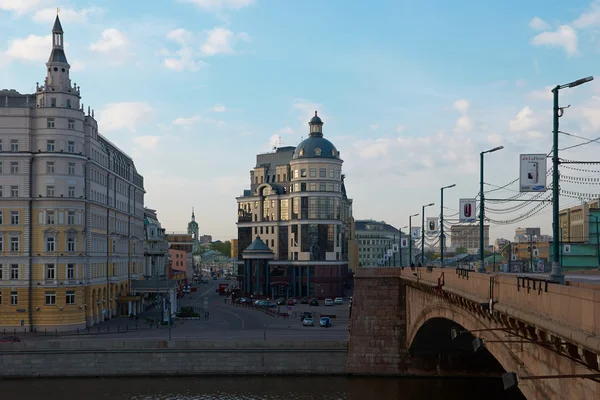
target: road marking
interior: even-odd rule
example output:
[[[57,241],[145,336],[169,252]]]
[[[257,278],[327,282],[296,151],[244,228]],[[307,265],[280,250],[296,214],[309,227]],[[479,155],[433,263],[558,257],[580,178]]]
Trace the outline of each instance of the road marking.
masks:
[[[239,318],[241,320],[242,324],[242,326],[240,330],[242,330],[244,329],[245,323],[242,317],[236,313],[230,311],[222,310],[224,309],[219,309],[219,311],[232,314]]]

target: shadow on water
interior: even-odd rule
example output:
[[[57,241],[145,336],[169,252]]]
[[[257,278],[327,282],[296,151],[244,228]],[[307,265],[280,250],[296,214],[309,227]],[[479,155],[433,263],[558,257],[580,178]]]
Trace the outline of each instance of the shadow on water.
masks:
[[[0,380],[0,393],[18,394],[21,399],[70,400],[240,400],[364,400],[375,399],[380,400],[441,399],[448,400],[483,399],[487,400],[500,399],[525,399],[519,392],[506,393],[503,389],[501,379],[445,379],[336,377],[261,377],[140,378],[72,379]]]

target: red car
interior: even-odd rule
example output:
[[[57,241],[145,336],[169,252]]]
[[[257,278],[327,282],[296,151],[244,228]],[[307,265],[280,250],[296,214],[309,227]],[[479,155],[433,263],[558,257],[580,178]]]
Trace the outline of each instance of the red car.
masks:
[[[289,306],[294,306],[296,304],[296,300],[295,298],[291,298],[287,300],[286,304]]]
[[[0,342],[2,343],[13,342],[21,342],[20,338],[16,336],[5,336],[7,337],[0,338]]]

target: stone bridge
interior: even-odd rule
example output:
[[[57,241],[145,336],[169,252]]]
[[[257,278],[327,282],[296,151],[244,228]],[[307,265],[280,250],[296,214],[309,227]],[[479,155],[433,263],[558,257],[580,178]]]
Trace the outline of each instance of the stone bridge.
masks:
[[[537,376],[587,374],[599,374],[600,348],[600,285],[572,282],[561,285],[533,278],[506,274],[488,274],[456,269],[398,268],[361,268],[355,276],[355,289],[352,308],[347,373],[361,375],[480,375],[500,377],[504,372],[515,372],[519,378],[518,388],[527,399],[600,399],[600,379],[577,378],[527,379]]]

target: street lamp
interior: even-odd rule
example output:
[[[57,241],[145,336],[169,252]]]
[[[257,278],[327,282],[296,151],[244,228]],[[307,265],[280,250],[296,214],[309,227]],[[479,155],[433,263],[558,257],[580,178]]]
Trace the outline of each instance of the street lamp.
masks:
[[[425,240],[425,214],[424,216],[425,211],[425,207],[432,206],[435,204],[431,203],[426,205],[422,206],[422,213],[421,242],[421,266],[424,266],[424,256],[425,246],[424,248]]]
[[[400,228],[399,236],[399,251],[400,263],[400,267],[403,267],[402,252],[402,230],[403,230],[409,227],[407,226],[403,226],[405,227]]]
[[[552,89],[553,95],[553,158],[552,156],[553,166],[552,182],[553,226],[553,259],[550,278],[557,281],[561,284],[564,284],[564,277],[560,260],[559,222],[559,173],[558,169],[559,163],[558,137],[559,129],[559,119],[563,114],[563,109],[559,107],[559,90],[566,88],[572,88],[591,81],[595,78],[591,76],[563,85],[558,85]]]
[[[416,213],[418,214],[410,215],[409,218],[409,266],[411,266],[413,261],[412,260],[412,217],[418,216],[420,214]]]
[[[484,257],[485,259],[484,248],[484,221],[485,217],[484,200],[484,154],[494,152],[500,150],[504,148],[503,146],[499,146],[494,148],[480,153],[480,230],[479,239],[480,261],[480,265],[477,272],[485,273],[485,264]]]
[[[443,269],[444,265],[444,230],[443,220],[444,206],[444,189],[447,189],[452,188],[456,186],[456,184],[451,184],[453,185],[446,186],[441,188],[441,202],[440,225],[440,258],[441,266]]]

